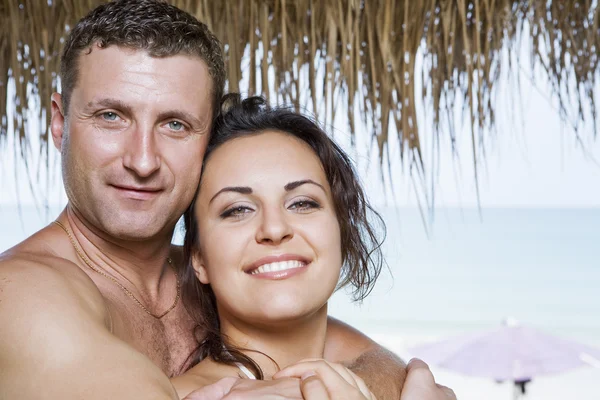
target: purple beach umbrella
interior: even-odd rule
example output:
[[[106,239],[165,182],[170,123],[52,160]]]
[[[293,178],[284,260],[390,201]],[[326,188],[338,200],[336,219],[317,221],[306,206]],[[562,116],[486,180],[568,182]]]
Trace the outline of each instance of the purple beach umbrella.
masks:
[[[410,349],[412,354],[431,364],[469,376],[489,378],[498,381],[514,381],[524,394],[526,383],[536,376],[563,372],[584,365],[600,366],[600,350],[569,340],[550,335],[529,327],[517,324],[512,320],[498,328],[477,333],[463,335],[431,344],[422,345]]]

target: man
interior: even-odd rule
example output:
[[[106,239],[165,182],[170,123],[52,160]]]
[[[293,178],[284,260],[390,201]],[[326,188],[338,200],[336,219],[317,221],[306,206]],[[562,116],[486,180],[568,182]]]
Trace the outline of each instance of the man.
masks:
[[[181,283],[178,272],[182,263],[181,251],[170,244],[175,224],[191,202],[199,181],[204,151],[225,80],[223,57],[219,42],[206,27],[184,11],[154,0],[124,1],[99,6],[75,26],[65,44],[61,67],[62,94],[53,93],[51,130],[55,146],[61,151],[63,176],[69,205],[55,222],[0,256],[0,399],[30,399],[177,399],[168,378],[186,370],[199,338],[194,334],[195,322],[180,300]],[[399,360],[354,330],[332,319],[328,327],[326,358],[352,366],[380,398],[398,398],[405,372]],[[205,398],[235,397],[254,398],[289,393],[292,398],[309,397],[318,377],[301,384],[292,378],[266,382],[228,381],[198,393]],[[426,366],[413,364],[403,399],[445,399],[443,390],[436,386]]]

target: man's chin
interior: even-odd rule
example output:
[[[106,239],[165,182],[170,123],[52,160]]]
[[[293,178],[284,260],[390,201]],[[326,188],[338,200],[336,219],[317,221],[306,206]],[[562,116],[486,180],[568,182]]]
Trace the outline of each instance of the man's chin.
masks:
[[[127,241],[139,242],[153,239],[161,235],[165,234],[167,222],[157,218],[147,219],[149,218],[127,218],[132,216],[123,215],[119,220],[105,226],[106,233],[115,238]]]

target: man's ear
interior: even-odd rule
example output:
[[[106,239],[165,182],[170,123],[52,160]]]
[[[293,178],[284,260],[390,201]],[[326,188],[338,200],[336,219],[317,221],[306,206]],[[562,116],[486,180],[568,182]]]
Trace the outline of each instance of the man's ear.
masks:
[[[204,263],[203,258],[199,251],[195,251],[192,257],[192,264],[196,275],[199,281],[204,284],[209,284],[210,282]]]
[[[51,97],[51,125],[50,125],[52,136],[53,142],[56,148],[60,151],[62,150],[62,146],[64,130],[65,126],[65,116],[61,94],[57,93],[53,93]]]

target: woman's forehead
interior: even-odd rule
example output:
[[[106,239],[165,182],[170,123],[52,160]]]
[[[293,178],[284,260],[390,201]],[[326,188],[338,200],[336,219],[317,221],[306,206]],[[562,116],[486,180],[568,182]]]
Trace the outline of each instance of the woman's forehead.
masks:
[[[215,150],[205,164],[203,180],[212,183],[241,179],[247,181],[262,177],[269,176],[274,178],[295,175],[303,175],[310,174],[313,178],[326,179],[321,161],[311,147],[301,140],[289,134],[276,131],[268,131],[255,135],[247,135],[228,141]]]

